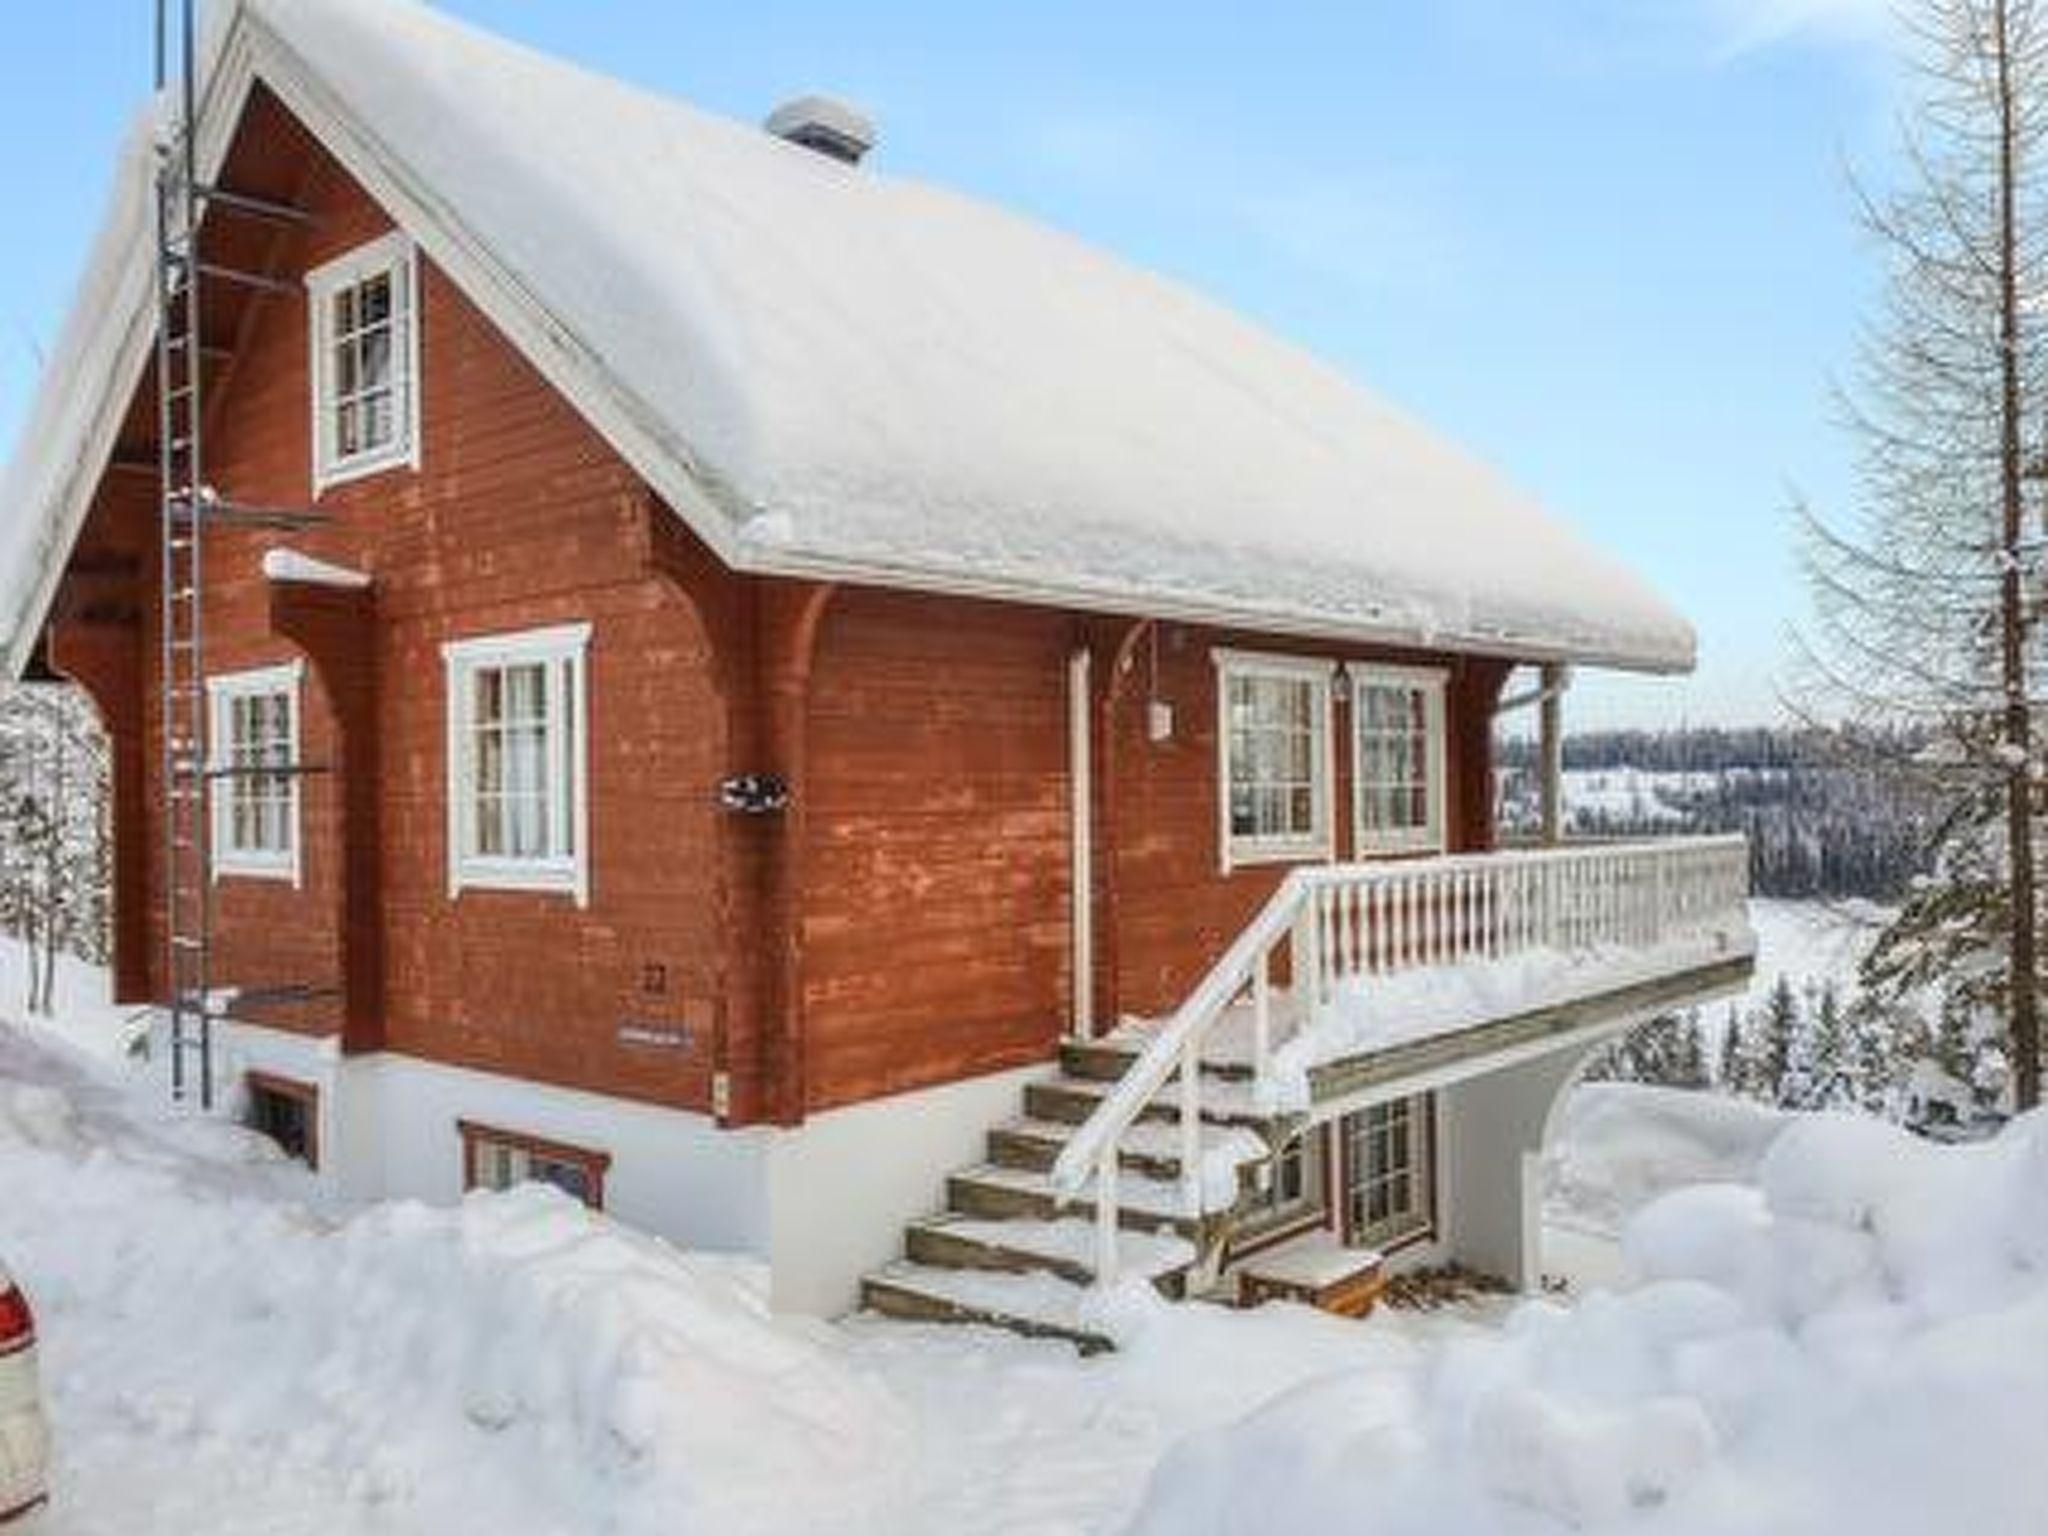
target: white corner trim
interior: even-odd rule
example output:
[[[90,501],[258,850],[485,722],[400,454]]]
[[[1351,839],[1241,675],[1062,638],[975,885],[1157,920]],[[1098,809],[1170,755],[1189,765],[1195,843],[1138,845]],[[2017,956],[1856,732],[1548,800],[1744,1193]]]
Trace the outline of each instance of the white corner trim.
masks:
[[[421,399],[424,391],[421,370],[421,299],[417,248],[409,235],[397,228],[306,272],[309,406],[311,414],[312,486],[315,499],[332,487],[400,466],[417,470],[421,463]],[[391,444],[343,457],[336,456],[329,447],[328,401],[333,352],[328,332],[333,294],[384,271],[393,274],[393,317],[402,363],[402,396],[398,435]]]
[[[211,875],[215,882],[227,876],[288,882],[295,889],[302,888],[304,854],[302,776],[294,771],[287,779],[289,849],[275,853],[232,849],[225,834],[235,780],[223,779],[209,790],[206,801]],[[225,714],[229,702],[236,698],[281,694],[287,699],[289,724],[289,759],[294,768],[302,766],[303,740],[303,687],[306,665],[302,657],[287,662],[206,677],[208,766],[219,769],[227,764],[228,735]]]
[[[1340,664],[1333,658],[1218,646],[1211,649],[1212,664],[1220,670],[1243,673],[1330,681],[1337,674]]]
[[[443,643],[446,797],[444,823],[450,901],[470,888],[569,894],[580,909],[589,906],[591,877],[589,772],[590,761],[588,648],[593,625],[581,621],[525,631],[467,637]],[[557,667],[550,679],[567,686],[568,698],[558,708],[551,688],[549,756],[555,783],[566,788],[566,803],[555,801],[555,810],[566,812],[571,852],[532,858],[490,857],[470,851],[474,839],[469,678],[479,669],[537,663]]]

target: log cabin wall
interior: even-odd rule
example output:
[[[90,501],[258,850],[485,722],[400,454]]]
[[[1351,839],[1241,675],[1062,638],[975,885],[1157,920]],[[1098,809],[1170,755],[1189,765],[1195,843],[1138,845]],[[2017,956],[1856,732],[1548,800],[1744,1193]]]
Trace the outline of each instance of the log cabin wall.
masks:
[[[1451,846],[1480,846],[1487,817],[1487,729],[1502,667],[943,597],[750,579],[726,571],[426,258],[421,258],[422,463],[334,487],[320,502],[332,523],[307,533],[217,532],[208,554],[209,671],[219,673],[296,659],[260,556],[279,542],[369,574],[378,857],[344,861],[344,784],[316,775],[303,783],[299,883],[226,876],[218,883],[215,984],[339,983],[364,951],[342,943],[349,912],[380,912],[378,1018],[343,1043],[686,1108],[711,1110],[720,1073],[729,1123],[775,1120],[1043,1059],[1067,1024],[1071,1006],[1067,658],[1080,645],[1094,655],[1097,1018],[1171,1007],[1270,891],[1285,866],[1219,869],[1214,645],[1448,665]],[[443,642],[585,619],[594,625],[588,656],[590,897],[448,888]],[[307,304],[296,292],[249,302],[233,314],[232,357],[211,380],[209,479],[241,502],[301,506],[311,494]],[[154,506],[133,475],[108,477],[65,586],[77,608],[84,559],[119,559],[140,572],[123,610],[133,672],[98,655],[99,692],[141,720],[140,785],[119,833],[131,889],[147,895],[146,960],[131,967],[161,993]],[[229,254],[289,280],[387,231],[390,220],[274,100],[258,92],[222,180],[301,203],[317,222]],[[741,819],[718,808],[719,781],[736,772],[798,773],[791,812]],[[310,665],[300,695],[304,760],[354,763],[338,711]],[[262,1022],[311,1034],[342,1034],[338,1008],[267,1009]],[[1338,855],[1349,851],[1349,751],[1336,753]],[[1154,693],[1176,709],[1172,739],[1148,740],[1143,705]],[[144,387],[134,420],[153,418],[153,388]],[[1332,736],[1349,739],[1341,701]]]
[[[1121,685],[1097,690],[1115,699],[1098,725],[1098,755],[1110,763],[1097,805],[1097,1016],[1106,1024],[1125,1014],[1155,1014],[1175,1007],[1276,888],[1290,864],[1265,862],[1224,871],[1219,827],[1218,648],[1331,660],[1440,668],[1448,673],[1445,695],[1446,847],[1451,852],[1491,847],[1491,712],[1508,669],[1501,663],[1465,657],[1269,637],[1167,622],[1145,626],[1134,635]],[[1340,860],[1355,856],[1351,698],[1341,693],[1331,705],[1333,853]],[[1173,733],[1163,742],[1149,739],[1146,705],[1155,698],[1172,708]]]
[[[719,1041],[727,851],[714,797],[727,760],[728,706],[695,594],[655,568],[651,528],[667,516],[623,462],[422,254],[420,264],[422,463],[331,487],[318,504],[332,521],[308,533],[216,530],[208,546],[208,674],[290,661],[302,653],[274,628],[262,552],[279,543],[374,576],[379,841],[374,908],[383,914],[382,1046],[422,1058],[680,1106],[706,1108]],[[587,909],[565,895],[471,889],[449,896],[442,642],[575,620],[593,623],[588,663],[591,894]],[[232,358],[210,377],[208,479],[244,503],[303,507],[311,495],[307,303],[299,291],[246,304],[235,316]],[[340,784],[318,775],[303,783],[299,882],[222,875],[216,885],[214,984],[338,983],[344,974]],[[290,197],[314,213],[312,229],[236,255],[288,280],[389,230],[389,218],[270,97],[257,93],[222,180]],[[136,609],[144,720],[142,847],[160,864],[159,679],[153,500],[118,497],[111,476],[80,548],[139,543],[149,550]],[[319,765],[336,757],[335,714],[310,666],[300,693],[302,760]],[[251,1011],[264,1024],[311,1034],[338,1034],[337,1007],[329,1003]],[[161,904],[148,885],[149,989],[163,992]],[[629,1024],[684,1041],[655,1048],[620,1039]],[[153,385],[144,386],[134,419],[153,414]]]
[[[803,928],[804,1032],[811,1110],[1045,1058],[1071,1018],[1067,657],[1084,644],[1093,655],[1096,1000],[1098,1023],[1174,1007],[1276,886],[1288,866],[1272,863],[1222,872],[1218,836],[1216,646],[1446,669],[1446,834],[1451,849],[1480,849],[1491,841],[1491,712],[1507,667],[1467,658],[1283,640],[1193,626],[1098,619],[1023,606],[857,590],[837,597],[819,639],[809,708],[809,815]],[[1341,698],[1332,709],[1336,854],[1351,855],[1349,708]],[[1174,733],[1162,743],[1147,738],[1146,703],[1154,697],[1174,707]]]

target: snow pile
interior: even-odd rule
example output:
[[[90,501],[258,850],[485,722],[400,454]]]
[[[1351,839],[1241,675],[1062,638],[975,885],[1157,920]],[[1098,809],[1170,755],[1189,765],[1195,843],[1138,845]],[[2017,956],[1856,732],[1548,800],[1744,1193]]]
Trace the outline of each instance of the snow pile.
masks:
[[[2038,1531],[2048,1504],[2048,1459],[2039,1455],[2039,1426],[2048,1420],[2048,1114],[2016,1120],[1996,1141],[1968,1148],[1936,1147],[1876,1121],[1832,1115],[1793,1119],[1762,1156],[1756,1185],[1703,1184],[1664,1195],[1634,1217],[1625,1239],[1645,1285],[1624,1294],[1597,1293],[1575,1308],[1524,1303],[1497,1336],[1472,1335],[1430,1356],[1419,1370],[1348,1371],[1287,1393],[1231,1429],[1192,1436],[1157,1471],[1138,1536],[1219,1536],[1281,1529],[1356,1533],[1531,1532],[1573,1529],[1754,1533],[1854,1530],[1861,1536],[1961,1529],[1984,1535]]]
[[[31,1053],[0,1034],[0,1248],[40,1310],[68,1530],[211,1530],[242,1485],[272,1505],[243,1512],[252,1530],[333,1530],[337,1507],[376,1531],[845,1531],[872,1529],[899,1493],[910,1450],[906,1413],[827,1329],[772,1319],[752,1265],[674,1252],[540,1188],[472,1197],[457,1209],[395,1202],[331,1223],[294,1198],[309,1182],[257,1137],[214,1121],[138,1125],[105,1087],[81,1076],[15,1070]]]
[[[1553,1208],[1608,1229],[1662,1193],[1690,1184],[1751,1181],[1767,1148],[1787,1123],[1786,1113],[1730,1096],[1623,1082],[1582,1083],[1567,1095],[1558,1114],[1546,1163],[1547,1201]]]

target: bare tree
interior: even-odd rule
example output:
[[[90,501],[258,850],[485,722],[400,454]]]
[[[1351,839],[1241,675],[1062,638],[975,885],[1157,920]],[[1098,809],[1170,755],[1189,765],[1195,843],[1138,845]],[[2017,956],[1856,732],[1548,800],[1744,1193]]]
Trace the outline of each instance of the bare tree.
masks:
[[[2048,428],[2048,167],[2048,18],[2036,0],[1915,0],[1905,12],[1922,92],[1903,128],[1907,184],[1889,197],[1860,196],[1863,215],[1887,262],[1888,287],[1843,411],[1860,444],[1861,515],[1839,527],[1802,508],[1813,619],[1801,637],[1803,709],[1918,729],[1933,743],[1896,767],[1922,778],[1943,810],[1934,873],[1881,943],[1872,976],[1880,986],[1955,981],[2004,1021],[2017,1106],[2038,1104],[2041,1091],[2037,801],[2042,765],[2033,723],[2043,539],[2027,525],[2030,498],[2048,530],[2040,457],[2026,451]]]

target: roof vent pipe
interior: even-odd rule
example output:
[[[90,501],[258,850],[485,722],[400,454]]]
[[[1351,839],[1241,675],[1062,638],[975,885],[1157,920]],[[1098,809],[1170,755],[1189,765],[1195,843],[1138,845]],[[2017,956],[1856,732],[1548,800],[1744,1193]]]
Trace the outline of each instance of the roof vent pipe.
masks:
[[[857,164],[873,148],[877,136],[874,124],[864,113],[847,103],[828,96],[807,95],[782,103],[764,120],[767,132],[849,165]]]

